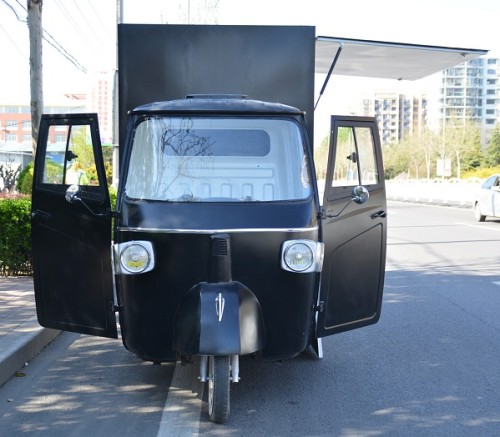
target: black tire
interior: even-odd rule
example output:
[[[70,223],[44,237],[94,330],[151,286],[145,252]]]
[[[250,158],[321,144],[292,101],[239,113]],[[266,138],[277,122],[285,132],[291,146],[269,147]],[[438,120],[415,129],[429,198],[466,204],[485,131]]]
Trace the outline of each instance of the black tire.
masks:
[[[482,215],[479,204],[477,201],[474,205],[474,216],[477,222],[484,222],[486,217],[487,216]]]
[[[208,409],[210,421],[220,424],[224,423],[229,418],[230,404],[230,356],[208,356]]]

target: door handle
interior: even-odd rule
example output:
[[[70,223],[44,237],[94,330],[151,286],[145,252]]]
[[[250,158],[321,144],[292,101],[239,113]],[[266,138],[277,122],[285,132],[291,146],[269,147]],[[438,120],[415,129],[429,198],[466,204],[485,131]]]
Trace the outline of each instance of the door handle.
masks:
[[[371,214],[370,218],[371,217],[372,219],[381,218],[385,218],[386,216],[387,215],[385,210],[381,210]]]
[[[34,218],[38,219],[42,221],[48,221],[52,219],[52,217],[50,213],[44,211],[38,210],[36,210],[32,212],[32,216],[33,220]]]

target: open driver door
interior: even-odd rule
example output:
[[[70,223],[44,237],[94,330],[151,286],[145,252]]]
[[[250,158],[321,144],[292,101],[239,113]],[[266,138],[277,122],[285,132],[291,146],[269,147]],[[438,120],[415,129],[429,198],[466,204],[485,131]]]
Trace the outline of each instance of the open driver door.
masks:
[[[112,268],[111,263],[111,220],[110,199],[106,179],[98,127],[97,114],[66,114],[62,115],[43,115],[41,119],[35,164],[32,197],[32,233],[34,284],[38,321],[43,326],[56,329],[112,338],[118,338],[114,309]],[[79,187],[79,194],[73,203],[66,200],[66,191],[70,186]]]
[[[325,252],[319,300],[319,309],[316,334],[318,338],[376,323],[380,316],[384,279],[386,248],[386,201],[380,139],[375,119],[368,117],[349,117],[331,116],[330,146],[322,213],[322,230]]]

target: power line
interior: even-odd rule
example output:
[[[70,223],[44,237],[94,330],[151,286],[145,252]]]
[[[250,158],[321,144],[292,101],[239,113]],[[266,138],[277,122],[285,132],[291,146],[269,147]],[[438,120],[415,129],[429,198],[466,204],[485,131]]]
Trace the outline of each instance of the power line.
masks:
[[[93,12],[96,17],[100,23],[102,27],[102,29],[106,32],[108,37],[111,39],[115,38],[109,33],[108,29],[102,21],[99,14],[98,14],[93,5],[92,2],[89,2],[89,5]]]
[[[24,59],[28,58],[27,57],[22,51],[16,43],[10,36],[9,34],[1,24],[0,23],[0,27],[3,31],[7,37],[11,42]]]
[[[78,60],[59,44],[55,38],[44,29],[43,30],[44,33],[43,38],[44,40],[53,47],[68,60],[78,69],[84,73],[88,73],[87,72],[86,68],[79,63]],[[50,41],[45,35],[49,36],[51,39]]]
[[[82,29],[80,28],[79,24],[73,17],[67,9],[63,2],[59,1],[61,0],[56,0],[56,5],[62,13],[73,29],[77,31],[82,39],[86,39],[86,36]]]
[[[103,40],[100,36],[103,32],[99,29],[97,32],[91,22],[97,21],[94,19],[90,19],[91,14],[95,13],[93,9],[93,12],[85,10],[85,14],[75,0],[71,3],[67,2],[65,3],[61,0],[56,0],[55,5],[70,25],[80,39],[80,40],[85,41],[87,49],[93,51],[93,54],[100,53],[105,56],[109,56],[108,52],[105,49],[107,42]],[[88,6],[91,3],[83,3]]]
[[[21,22],[26,22],[26,20],[22,20],[19,16],[17,12],[14,7],[5,0],[2,0],[2,1],[15,15],[17,20]],[[17,0],[16,1],[19,3],[19,1]]]
[[[87,17],[87,14],[84,14],[80,8],[78,4],[78,2],[74,1],[74,4],[79,13],[87,25],[91,32],[91,35],[98,40],[99,46],[102,50],[104,43],[99,36],[100,32],[95,30],[94,27]]]
[[[63,56],[75,66],[76,68],[85,73],[87,73],[86,68],[79,63],[77,59],[66,50],[53,36],[42,27],[42,37],[45,41],[59,52]],[[17,20],[24,23],[27,23],[27,20],[21,19],[16,10],[7,0],[2,0],[3,3],[8,6],[15,15]],[[19,0],[15,0],[22,9],[27,13],[26,7],[21,4]]]
[[[21,4],[19,0],[15,0],[21,7],[23,10],[27,11],[26,7],[22,4]]]

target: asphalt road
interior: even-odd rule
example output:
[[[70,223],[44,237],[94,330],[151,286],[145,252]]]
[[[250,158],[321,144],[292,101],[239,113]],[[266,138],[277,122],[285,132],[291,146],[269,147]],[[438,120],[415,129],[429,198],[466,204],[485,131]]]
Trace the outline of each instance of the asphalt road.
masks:
[[[207,422],[206,404],[196,392],[196,382],[171,366],[143,363],[124,349],[120,342],[65,333],[23,369],[27,376],[15,378],[0,388],[0,435],[101,436],[130,435],[281,436],[500,436],[500,220],[475,223],[469,210],[397,203],[389,203],[389,234],[387,269],[382,318],[377,325],[324,339],[324,359],[318,360],[310,350],[295,359],[281,362],[265,362],[248,358],[241,359],[240,372],[242,380],[231,387],[231,415],[227,424],[220,426]],[[167,402],[167,392],[173,377],[169,400],[179,396],[188,396],[182,404]]]

